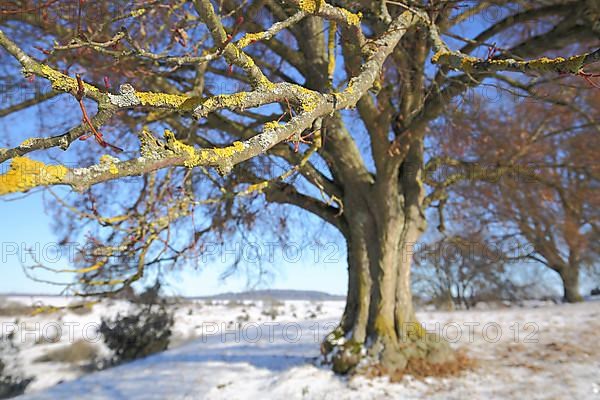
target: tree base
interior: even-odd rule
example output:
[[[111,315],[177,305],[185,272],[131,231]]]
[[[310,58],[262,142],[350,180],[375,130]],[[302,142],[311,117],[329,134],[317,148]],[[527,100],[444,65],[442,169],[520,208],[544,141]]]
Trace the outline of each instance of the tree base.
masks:
[[[430,377],[442,377],[455,376],[467,370],[471,370],[476,366],[475,361],[468,357],[461,351],[456,351],[454,357],[450,360],[440,363],[433,363],[425,359],[415,358],[408,360],[406,367],[403,369],[389,370],[380,365],[374,365],[364,371],[364,375],[368,377],[376,377],[387,376],[391,382],[399,382],[407,375],[419,379]]]
[[[568,303],[574,303],[583,302],[584,300],[579,291],[578,287],[575,289],[569,289],[565,288],[565,291],[563,297],[563,302]]]
[[[418,371],[440,371],[448,369],[455,369],[458,361],[462,363],[464,356],[460,355],[453,350],[447,341],[435,334],[425,332],[421,335],[408,337],[398,340],[385,337],[380,337],[369,343],[370,345],[358,343],[352,340],[345,341],[344,336],[338,328],[328,336],[322,344],[321,351],[325,358],[325,362],[332,365],[333,371],[339,374],[363,373],[373,375],[373,371],[377,371],[376,375],[386,375],[395,376]]]

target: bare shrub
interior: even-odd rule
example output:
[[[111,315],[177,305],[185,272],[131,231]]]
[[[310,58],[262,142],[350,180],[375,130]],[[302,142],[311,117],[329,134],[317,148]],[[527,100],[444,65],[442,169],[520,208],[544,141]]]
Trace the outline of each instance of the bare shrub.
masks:
[[[467,237],[457,235],[448,237],[422,247],[414,256],[415,266],[413,274],[413,285],[414,291],[434,304],[437,308],[452,309],[456,306],[469,309],[479,302],[497,302],[505,300],[514,301],[525,297],[526,285],[518,285],[510,279],[509,265],[505,257],[495,249],[491,248],[480,238],[471,236]]]

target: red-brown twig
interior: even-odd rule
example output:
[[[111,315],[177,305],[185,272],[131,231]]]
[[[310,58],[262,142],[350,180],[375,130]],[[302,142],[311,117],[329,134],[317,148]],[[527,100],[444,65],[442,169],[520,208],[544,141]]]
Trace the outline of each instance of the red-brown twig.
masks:
[[[300,143],[308,144],[312,144],[312,142],[307,140],[310,137],[318,130],[314,130],[304,135],[295,133],[288,137],[287,141],[292,141],[294,144],[294,151],[296,154],[299,150],[299,147]]]
[[[596,88],[600,89],[600,85],[592,80],[592,78],[596,78],[600,77],[600,73],[588,73],[582,70],[580,70],[577,75],[582,77],[588,84]]]
[[[487,58],[488,61],[492,59],[497,51],[498,49],[496,43],[493,43],[492,45],[488,47],[488,51]]]
[[[236,21],[231,34],[227,34],[226,39],[219,47],[217,53],[218,54],[220,55],[224,50],[226,46],[230,43],[238,32],[239,28],[243,24],[244,20],[244,16],[239,16],[236,20]]]
[[[305,140],[313,135],[315,131],[310,132],[310,133],[303,135],[300,133],[294,133],[285,140],[294,142],[294,152],[298,152],[300,143],[308,144],[312,144],[312,142]],[[290,119],[294,118],[294,112],[291,106],[288,98],[284,98],[285,101],[288,108],[289,109],[279,117],[276,122],[278,123],[289,113]]]
[[[96,142],[104,148],[109,147],[116,151],[120,152],[124,151],[122,149],[109,143],[104,140],[103,136],[94,126],[91,120],[88,115],[86,108],[83,101],[84,93],[85,91],[83,82],[80,75],[77,73],[76,77],[78,85],[78,89],[75,95],[81,109],[83,117],[83,121],[87,124],[90,129],[90,133],[86,135],[80,137],[79,140],[84,140],[88,139],[92,134],[95,138]]]

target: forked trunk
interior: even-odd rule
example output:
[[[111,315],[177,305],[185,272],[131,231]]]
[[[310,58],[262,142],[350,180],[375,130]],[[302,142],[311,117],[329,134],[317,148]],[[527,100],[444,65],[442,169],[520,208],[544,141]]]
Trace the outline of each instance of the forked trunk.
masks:
[[[399,370],[404,370],[411,361],[417,359],[434,364],[454,361],[454,354],[447,342],[427,332],[417,320],[412,303],[410,272],[412,257],[417,242],[425,228],[425,220],[418,206],[410,207],[412,193],[404,190],[400,201],[390,192],[368,197],[367,202],[362,204],[354,199],[349,199],[345,213],[349,228],[347,235],[349,280],[347,303],[340,325],[324,341],[322,351],[331,362],[335,372],[346,373],[355,370],[361,360],[366,359],[365,365],[374,365],[390,373]]]

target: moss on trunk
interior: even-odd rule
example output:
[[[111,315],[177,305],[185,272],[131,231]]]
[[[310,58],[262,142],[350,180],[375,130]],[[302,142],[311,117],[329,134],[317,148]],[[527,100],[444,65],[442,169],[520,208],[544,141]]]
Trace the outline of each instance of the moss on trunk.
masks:
[[[356,372],[365,372],[373,367],[390,374],[396,374],[408,368],[411,362],[434,364],[443,364],[455,361],[455,353],[444,339],[426,331],[418,321],[413,310],[410,288],[410,275],[411,257],[403,257],[403,250],[410,240],[416,240],[417,229],[410,235],[399,233],[399,237],[406,242],[390,241],[401,246],[388,246],[376,242],[376,235],[371,235],[368,228],[364,226],[359,231],[363,235],[355,233],[348,242],[349,283],[347,305],[341,322],[337,329],[327,336],[321,347],[322,352],[336,373],[344,374]],[[378,248],[376,259],[369,256],[374,253],[368,249]],[[386,252],[392,252],[394,256],[385,255]]]

